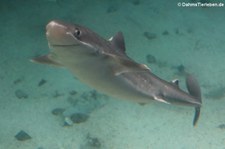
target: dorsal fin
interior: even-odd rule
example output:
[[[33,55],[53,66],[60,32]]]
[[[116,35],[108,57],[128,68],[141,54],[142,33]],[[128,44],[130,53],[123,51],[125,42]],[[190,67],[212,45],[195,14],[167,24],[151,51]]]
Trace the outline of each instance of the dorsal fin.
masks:
[[[118,50],[123,53],[125,53],[125,45],[124,38],[122,32],[118,31],[120,32],[117,32],[117,34],[109,39],[109,40],[114,47]]]

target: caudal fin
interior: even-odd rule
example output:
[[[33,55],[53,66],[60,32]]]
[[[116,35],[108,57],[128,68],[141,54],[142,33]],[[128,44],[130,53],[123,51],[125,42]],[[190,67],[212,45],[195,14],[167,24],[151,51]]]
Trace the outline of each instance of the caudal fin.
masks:
[[[200,116],[200,105],[199,107],[195,107],[195,113],[193,121],[193,126],[197,126],[196,125]]]
[[[200,104],[196,106],[195,109],[195,113],[193,121],[193,125],[196,126],[197,123],[200,116],[200,110],[202,102],[201,96],[201,92],[200,87],[197,81],[192,75],[188,74],[186,78],[186,82],[187,88],[189,92],[192,96],[196,98],[196,102]]]

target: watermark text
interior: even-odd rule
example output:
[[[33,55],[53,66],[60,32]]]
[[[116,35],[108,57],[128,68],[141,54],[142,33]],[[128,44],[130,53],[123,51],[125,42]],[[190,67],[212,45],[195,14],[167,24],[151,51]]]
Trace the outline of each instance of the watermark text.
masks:
[[[177,5],[179,7],[224,7],[224,3],[221,2],[217,3],[209,3],[195,2],[192,3],[188,2],[178,2]]]

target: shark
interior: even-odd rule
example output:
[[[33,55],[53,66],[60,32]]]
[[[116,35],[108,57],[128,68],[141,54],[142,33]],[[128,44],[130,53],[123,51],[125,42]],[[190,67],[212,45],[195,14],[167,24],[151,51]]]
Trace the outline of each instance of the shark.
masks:
[[[179,86],[179,80],[166,81],[154,74],[147,65],[138,63],[127,55],[124,38],[122,32],[117,32],[116,35],[107,40],[102,37],[95,32],[88,28],[83,26],[58,20],[53,20],[48,23],[46,27],[46,34],[48,45],[51,50],[48,54],[36,57],[30,60],[33,62],[66,68],[82,82],[95,89],[110,96],[121,99],[126,99],[134,101],[141,104],[145,104],[151,101],[156,101],[168,104],[174,104],[194,107],[195,111],[193,123],[195,127],[200,115],[200,110],[202,103],[201,92],[199,84],[193,75],[187,73],[186,80],[187,91],[182,90]]]

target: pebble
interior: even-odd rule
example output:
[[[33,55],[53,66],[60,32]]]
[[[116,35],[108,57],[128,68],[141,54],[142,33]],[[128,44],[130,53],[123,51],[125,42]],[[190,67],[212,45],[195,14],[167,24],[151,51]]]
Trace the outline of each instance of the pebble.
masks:
[[[223,129],[225,129],[225,124],[220,124],[218,127],[218,128]]]
[[[118,9],[119,8],[115,6],[111,6],[107,8],[106,12],[108,13],[112,13],[117,11]]]
[[[169,35],[169,33],[166,29],[162,34],[163,35]]]
[[[145,37],[149,40],[155,39],[157,36],[155,33],[151,33],[146,31],[145,33],[144,31],[144,35],[143,33],[144,37]]]
[[[72,126],[73,125],[73,121],[68,117],[65,117],[64,126],[63,124],[64,128],[66,126]]]
[[[77,91],[73,90],[69,92],[70,96],[71,94],[72,96],[77,94]]]
[[[58,116],[58,115],[62,115],[65,110],[64,108],[56,108],[52,110],[52,114]]]
[[[19,89],[15,91],[15,94],[18,99],[24,99],[28,98],[28,95],[22,90]]]
[[[62,93],[60,93],[56,90],[54,94],[53,93],[53,98],[57,98],[65,95]]]
[[[149,53],[146,57],[147,62],[150,63],[156,63],[156,59],[155,56],[154,56],[150,54]]]
[[[133,5],[139,5],[140,4],[140,0],[134,0],[132,1]]]
[[[182,65],[177,66],[177,70],[181,73],[184,73],[185,71],[185,66],[181,64]]]
[[[70,118],[73,122],[74,123],[81,123],[87,121],[87,119],[90,117],[86,114],[82,113],[75,113],[71,115]]]
[[[43,79],[41,79],[41,80],[38,84],[39,87],[45,84],[47,81]]]
[[[16,79],[13,83],[16,85],[20,83],[22,83],[23,79],[24,78],[20,78]]]
[[[90,137],[88,134],[87,139],[87,145],[91,147],[98,148],[100,148],[101,147],[101,143],[97,137]]]
[[[24,131],[22,129],[20,132],[15,135],[15,138],[20,141],[23,141],[31,139],[31,136]]]

